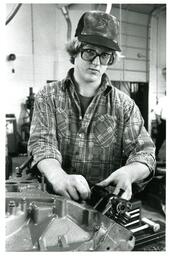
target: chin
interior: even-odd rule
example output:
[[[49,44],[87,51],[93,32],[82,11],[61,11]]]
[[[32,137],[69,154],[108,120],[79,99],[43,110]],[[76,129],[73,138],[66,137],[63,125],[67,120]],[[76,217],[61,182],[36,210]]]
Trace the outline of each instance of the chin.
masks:
[[[97,77],[96,79],[87,79],[86,81],[89,83],[93,83],[97,81],[98,81]]]
[[[91,74],[89,76],[88,74],[86,78],[87,82],[95,82],[100,79],[100,76],[99,75]]]

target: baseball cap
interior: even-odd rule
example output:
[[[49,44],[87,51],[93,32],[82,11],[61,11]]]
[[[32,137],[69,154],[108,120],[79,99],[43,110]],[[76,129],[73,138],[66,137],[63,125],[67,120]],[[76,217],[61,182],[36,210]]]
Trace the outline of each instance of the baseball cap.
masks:
[[[79,41],[97,45],[106,47],[113,50],[117,51],[121,51],[121,50],[118,44],[119,24],[119,23],[118,19],[114,16],[106,13],[102,11],[86,11],[81,17],[79,21],[76,29],[75,36],[78,37]]]

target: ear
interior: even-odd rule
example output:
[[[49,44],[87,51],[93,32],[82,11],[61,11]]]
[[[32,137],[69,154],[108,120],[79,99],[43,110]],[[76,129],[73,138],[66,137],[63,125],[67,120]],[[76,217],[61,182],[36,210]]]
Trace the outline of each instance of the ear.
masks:
[[[115,58],[115,54],[112,53],[112,54],[109,61],[108,65],[112,65],[114,62]]]

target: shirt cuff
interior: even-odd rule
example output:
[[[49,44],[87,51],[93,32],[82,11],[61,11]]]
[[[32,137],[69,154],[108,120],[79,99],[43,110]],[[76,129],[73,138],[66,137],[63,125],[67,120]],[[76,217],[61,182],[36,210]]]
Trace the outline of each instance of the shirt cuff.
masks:
[[[55,150],[55,151],[51,149],[47,149],[46,147],[46,151],[41,151],[40,148],[38,150],[34,149],[31,153],[33,156],[33,160],[31,164],[31,168],[35,167],[38,163],[39,162],[44,159],[48,159],[52,158],[57,160],[61,165],[62,163],[62,157],[60,152]]]
[[[151,181],[154,176],[155,172],[156,162],[154,156],[150,154],[146,153],[139,153],[141,154],[128,158],[126,165],[127,165],[134,162],[138,162],[144,164],[149,168],[150,174],[144,179],[140,181],[133,183],[133,193],[136,193],[142,191],[145,187],[149,181]]]

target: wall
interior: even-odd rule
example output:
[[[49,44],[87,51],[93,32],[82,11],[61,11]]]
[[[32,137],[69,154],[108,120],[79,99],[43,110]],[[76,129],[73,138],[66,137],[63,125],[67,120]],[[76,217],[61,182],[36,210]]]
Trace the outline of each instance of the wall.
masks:
[[[29,93],[29,87],[33,87],[35,93],[45,84],[46,80],[60,79],[64,77],[69,67],[71,67],[67,53],[65,51],[65,43],[67,39],[67,26],[66,21],[60,9],[61,5],[53,4],[23,4],[15,17],[6,27],[6,42],[7,40],[6,54],[15,53],[17,58],[14,62],[7,62],[7,75],[6,88],[8,99],[6,106],[6,113],[14,113],[17,118],[18,124],[21,124],[25,113],[23,105]],[[111,12],[120,19],[120,43],[124,57],[116,64],[109,68],[108,73],[112,80],[146,82],[150,81],[150,83],[149,101],[153,102],[155,98],[157,85],[159,91],[163,91],[164,87],[164,83],[159,72],[162,65],[166,63],[165,50],[165,16],[159,18],[156,24],[156,17],[151,18],[151,34],[148,34],[149,16],[147,15],[116,8],[113,6]],[[92,9],[96,9],[105,10],[106,5],[90,4],[70,4],[69,9],[69,14],[72,24],[72,37],[73,37],[78,20],[84,11]],[[7,15],[14,5],[7,3]],[[158,40],[158,45],[156,45],[156,34],[159,38],[162,32],[162,40]],[[15,73],[11,73],[12,68],[15,68]],[[149,79],[149,69],[150,71],[150,80]],[[152,108],[153,104],[149,106]],[[159,51],[160,55],[157,55]]]
[[[6,57],[11,53],[15,53],[16,57],[16,60],[12,62],[7,62],[6,89],[8,101],[5,107],[7,113],[13,113],[16,115],[18,123],[22,123],[22,119],[25,114],[25,111],[23,105],[29,93],[29,87],[33,87],[35,93],[45,84],[47,80],[61,79],[65,76],[68,69],[71,65],[69,61],[69,58],[65,50],[65,44],[67,40],[67,25],[61,10],[59,9],[57,4],[23,4],[14,18],[6,27],[6,40],[7,44],[6,51]],[[71,10],[71,18],[73,22],[73,27],[76,26],[76,22],[84,10],[90,10],[92,5],[81,5],[81,9],[76,7],[75,11]],[[6,5],[7,14],[9,14],[14,7],[13,3]],[[12,68],[15,68],[15,73],[12,73]]]
[[[17,120],[22,113],[22,107],[19,103],[24,103],[29,93],[29,87],[33,87],[34,92],[37,92],[40,87],[44,84],[47,79],[54,79],[54,64],[58,55],[56,39],[57,39],[56,35],[58,31],[56,19],[57,14],[57,10],[54,5],[45,5],[47,4],[37,5],[23,4],[15,17],[6,27],[7,49],[6,54],[15,53],[16,55],[16,59],[13,63],[15,69],[15,73],[11,73],[11,62],[7,62],[7,83],[8,97],[8,102],[6,108],[6,113],[16,113]],[[7,14],[11,9],[12,5],[7,5]],[[59,12],[58,17],[62,19],[62,15]]]
[[[147,43],[148,39],[147,35],[148,23],[148,15],[138,13],[126,10],[116,8],[112,8],[112,12],[120,21],[120,43],[122,51],[123,56],[126,56],[116,65],[111,67],[109,72],[113,79],[128,81],[147,82],[147,64],[148,60],[147,51]]]
[[[150,102],[150,110],[153,110],[159,98],[163,97],[165,95],[166,87],[166,81],[163,75],[162,74],[162,69],[167,66],[166,65],[166,14],[165,10],[161,9],[158,9],[160,10],[154,12],[151,19],[151,25],[150,38],[151,36],[150,45],[150,74],[149,78],[150,92],[151,97]],[[154,116],[150,117],[154,119]]]

